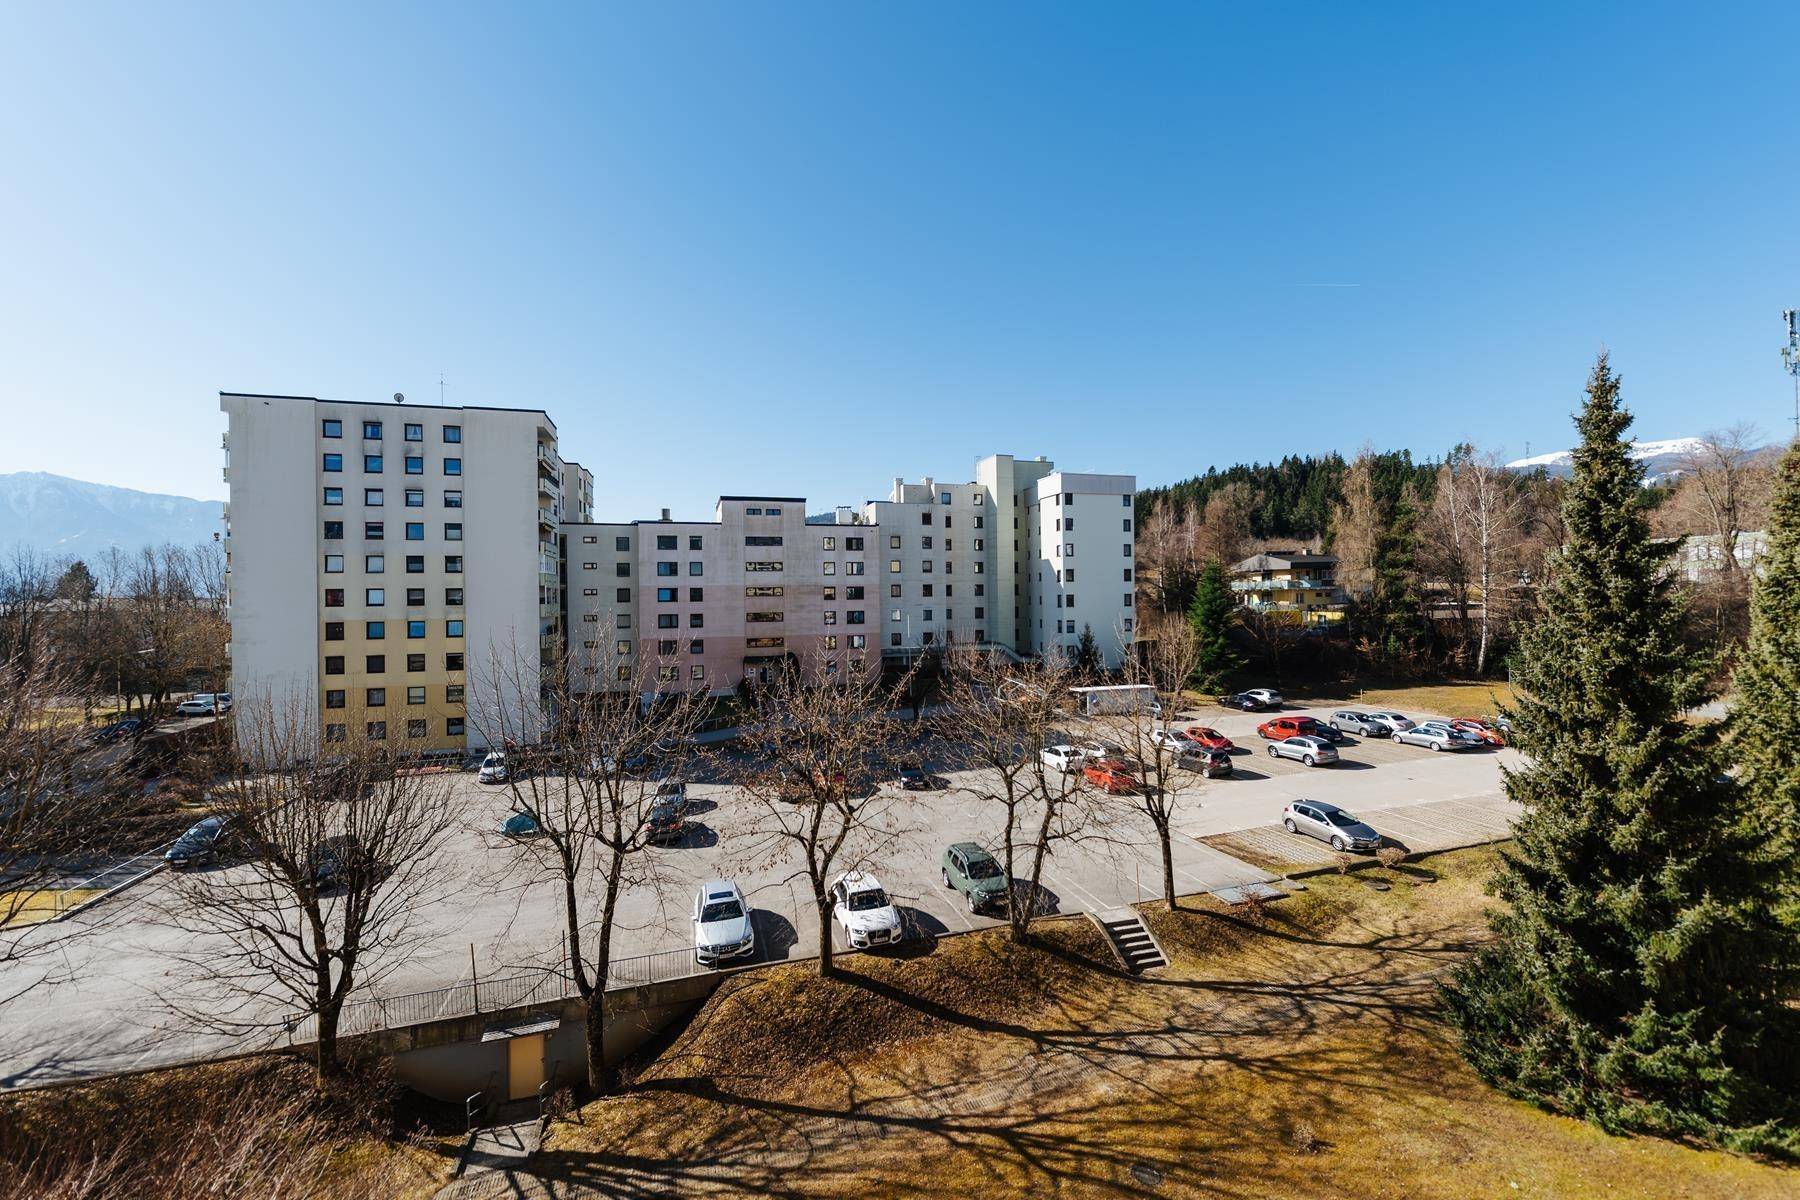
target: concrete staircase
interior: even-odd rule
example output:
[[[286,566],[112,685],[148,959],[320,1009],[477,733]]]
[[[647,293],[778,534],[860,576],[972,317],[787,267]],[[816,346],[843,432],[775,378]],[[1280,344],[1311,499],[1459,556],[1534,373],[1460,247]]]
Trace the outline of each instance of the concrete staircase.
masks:
[[[473,1132],[465,1148],[457,1178],[436,1193],[434,1200],[486,1200],[490,1197],[516,1196],[522,1194],[519,1174],[542,1144],[543,1122],[534,1112],[530,1119],[479,1128]]]
[[[1126,971],[1135,975],[1168,966],[1169,960],[1137,912],[1130,908],[1118,908],[1095,914],[1088,914],[1105,936],[1115,956]]]

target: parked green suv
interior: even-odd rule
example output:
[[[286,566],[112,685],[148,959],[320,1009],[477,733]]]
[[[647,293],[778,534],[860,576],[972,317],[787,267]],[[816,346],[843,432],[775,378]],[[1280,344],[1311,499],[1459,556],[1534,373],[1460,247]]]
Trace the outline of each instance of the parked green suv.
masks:
[[[986,908],[1004,904],[1010,891],[1009,882],[999,862],[988,852],[978,845],[966,842],[951,845],[943,852],[942,873],[945,886],[964,893],[971,913]]]

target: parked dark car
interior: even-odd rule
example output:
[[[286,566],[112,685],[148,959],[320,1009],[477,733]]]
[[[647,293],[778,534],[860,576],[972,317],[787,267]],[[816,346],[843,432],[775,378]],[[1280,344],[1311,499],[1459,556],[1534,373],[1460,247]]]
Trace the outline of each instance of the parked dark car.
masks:
[[[950,845],[943,854],[941,868],[945,886],[964,893],[970,913],[979,912],[986,908],[1002,906],[1006,903],[1011,889],[1010,882],[997,859],[976,843],[964,842]]]
[[[673,801],[659,801],[653,804],[646,817],[646,840],[653,844],[664,845],[679,841],[685,832],[687,825],[684,815],[685,801],[678,804]]]
[[[1181,755],[1177,761],[1181,767],[1199,772],[1206,778],[1216,778],[1230,775],[1233,771],[1232,757],[1227,751],[1198,749]]]
[[[1267,704],[1262,697],[1248,692],[1242,692],[1219,697],[1219,703],[1223,706],[1247,712],[1259,712],[1280,706]]]
[[[219,843],[225,829],[225,821],[223,817],[213,816],[204,819],[188,829],[176,840],[164,854],[165,861],[174,869],[206,864],[217,860]]]
[[[375,868],[366,849],[354,835],[338,835],[326,839],[316,846],[309,857],[309,868],[316,889],[322,891],[350,883],[354,879],[372,874]]]
[[[109,723],[88,733],[88,740],[95,744],[106,744],[137,737],[145,725],[141,718],[132,717]]]
[[[896,776],[896,783],[905,790],[932,790],[935,786],[935,779],[922,768],[917,766],[906,766],[899,769]]]

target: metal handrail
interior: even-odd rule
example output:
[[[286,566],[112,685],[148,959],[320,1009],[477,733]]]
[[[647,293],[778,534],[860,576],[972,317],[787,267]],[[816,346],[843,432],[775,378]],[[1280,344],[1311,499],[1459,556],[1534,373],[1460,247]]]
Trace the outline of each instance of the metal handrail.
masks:
[[[485,1089],[472,1094],[465,1099],[466,1133],[472,1134],[476,1127],[476,1114],[482,1107],[480,1103],[485,1094]]]

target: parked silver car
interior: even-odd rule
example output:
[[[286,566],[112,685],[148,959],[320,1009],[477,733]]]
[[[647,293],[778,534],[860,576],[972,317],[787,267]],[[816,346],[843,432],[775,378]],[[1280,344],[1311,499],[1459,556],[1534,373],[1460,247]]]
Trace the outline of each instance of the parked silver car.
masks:
[[[1268,754],[1272,757],[1295,759],[1310,767],[1317,765],[1337,762],[1339,758],[1337,750],[1325,739],[1309,735],[1297,735],[1277,741],[1271,741],[1268,745]]]
[[[1330,727],[1342,733],[1351,733],[1368,737],[1389,737],[1393,730],[1386,722],[1379,720],[1372,714],[1356,710],[1340,710],[1333,713],[1328,722]]]
[[[1389,711],[1372,711],[1366,714],[1369,720],[1379,723],[1389,730],[1390,735],[1408,730],[1414,727],[1414,722],[1400,713]]]
[[[1327,842],[1334,851],[1360,850],[1373,851],[1382,845],[1381,835],[1346,811],[1330,803],[1301,799],[1287,805],[1283,813],[1283,825],[1291,833],[1305,834]]]
[[[1474,732],[1457,728],[1448,721],[1433,719],[1419,723],[1413,732],[1428,730],[1444,732],[1468,749],[1480,749],[1487,744],[1484,739]]]
[[[1446,725],[1427,724],[1396,732],[1393,736],[1394,743],[1426,747],[1433,751],[1458,751],[1472,748],[1479,741],[1471,738],[1467,740]]]

